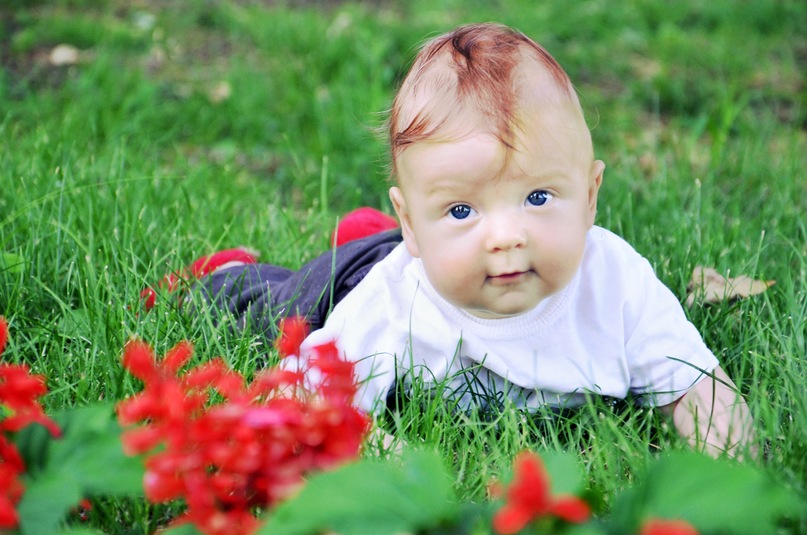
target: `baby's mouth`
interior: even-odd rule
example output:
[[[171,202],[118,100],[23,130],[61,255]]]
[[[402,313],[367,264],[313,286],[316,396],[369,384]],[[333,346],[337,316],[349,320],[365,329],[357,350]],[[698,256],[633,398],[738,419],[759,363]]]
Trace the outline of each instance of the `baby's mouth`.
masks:
[[[502,274],[488,276],[488,283],[489,283],[495,286],[503,286],[517,284],[521,282],[529,276],[530,271],[513,271],[515,272],[501,273]]]

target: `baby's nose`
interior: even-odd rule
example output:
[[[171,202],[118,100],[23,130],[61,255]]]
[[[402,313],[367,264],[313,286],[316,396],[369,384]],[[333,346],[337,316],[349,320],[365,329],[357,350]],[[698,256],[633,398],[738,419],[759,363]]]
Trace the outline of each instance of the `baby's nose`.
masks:
[[[487,234],[487,249],[492,252],[500,250],[507,250],[524,246],[527,240],[527,236],[523,219],[516,213],[504,213],[490,216],[488,223]]]

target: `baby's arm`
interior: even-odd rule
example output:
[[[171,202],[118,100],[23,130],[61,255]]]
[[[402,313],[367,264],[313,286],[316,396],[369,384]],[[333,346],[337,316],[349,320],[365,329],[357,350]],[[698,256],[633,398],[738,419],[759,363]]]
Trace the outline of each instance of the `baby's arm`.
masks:
[[[671,417],[679,434],[686,439],[694,449],[703,451],[715,457],[725,453],[734,456],[742,455],[745,447],[750,445],[753,438],[753,421],[745,401],[732,381],[721,368],[717,367],[712,375],[700,381],[683,396],[673,403],[660,407],[661,412]]]

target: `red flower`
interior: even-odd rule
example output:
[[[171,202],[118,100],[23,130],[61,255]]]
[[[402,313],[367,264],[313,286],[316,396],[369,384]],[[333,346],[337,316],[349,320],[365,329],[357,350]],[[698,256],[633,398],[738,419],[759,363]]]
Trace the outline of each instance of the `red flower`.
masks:
[[[5,346],[7,342],[8,336],[8,326],[7,322],[4,317],[0,316],[0,356],[4,352]]]
[[[83,522],[87,522],[90,518],[90,516],[93,506],[89,499],[83,497],[76,506],[71,509],[71,513],[78,517],[77,518]]]
[[[582,500],[573,496],[552,496],[550,492],[550,481],[540,457],[530,452],[521,452],[514,460],[515,479],[506,490],[507,503],[494,515],[493,524],[495,532],[503,535],[517,533],[532,521],[544,517],[554,517],[575,523],[581,523],[589,518],[591,508]]]
[[[56,424],[45,414],[37,399],[46,393],[47,389],[44,377],[39,375],[31,375],[29,367],[25,365],[8,364],[0,362],[0,417],[0,431],[16,432],[32,423],[37,423],[49,430],[53,436],[60,436],[60,430]],[[0,356],[4,352],[8,337],[8,325],[4,317],[0,316]]]
[[[280,334],[276,340],[275,345],[280,354],[281,358],[294,355],[299,355],[300,351],[300,346],[309,333],[309,327],[306,319],[296,316],[281,319],[279,326]]]
[[[125,346],[123,365],[146,384],[143,391],[118,404],[118,418],[122,425],[145,424],[125,430],[123,439],[125,450],[133,454],[146,453],[144,488],[146,496],[152,503],[183,499],[188,511],[174,523],[192,523],[205,534],[248,534],[255,531],[259,523],[252,515],[253,509],[268,507],[295,491],[309,472],[330,467],[356,457],[369,427],[369,419],[351,404],[358,386],[353,379],[353,365],[340,360],[333,343],[312,350],[318,357],[310,363],[321,380],[317,392],[305,388],[302,373],[271,369],[258,373],[250,386],[238,372],[228,369],[222,359],[216,359],[179,373],[191,356],[191,346],[185,342],[170,350],[159,363],[151,348],[142,342],[134,341]],[[294,319],[285,324],[286,343],[298,351],[307,328],[302,321]],[[216,392],[219,403],[212,404],[212,391]]]
[[[22,496],[24,488],[18,477],[24,470],[24,464],[20,455],[14,446],[4,435],[0,433],[0,531],[4,528],[14,528],[18,522],[18,516],[15,508]]]
[[[684,520],[678,519],[673,520],[657,519],[656,518],[645,521],[640,530],[640,535],[700,535],[694,526]]]
[[[37,399],[47,392],[44,377],[37,375],[31,375],[27,365],[15,365],[0,363],[0,403],[10,415],[0,421],[0,431],[7,431],[16,432],[32,423],[37,423],[45,427],[55,436],[60,436],[60,431],[57,425],[49,418],[45,414]]]
[[[44,412],[36,399],[47,392],[43,376],[30,375],[28,366],[0,363],[0,528],[14,528],[18,522],[18,516],[15,508],[25,490],[19,478],[26,468],[22,458],[14,445],[6,436],[6,432],[16,432],[32,423],[37,423],[44,426],[55,436],[60,435],[60,429]],[[8,325],[4,317],[0,316],[0,355],[2,355],[8,339]]]

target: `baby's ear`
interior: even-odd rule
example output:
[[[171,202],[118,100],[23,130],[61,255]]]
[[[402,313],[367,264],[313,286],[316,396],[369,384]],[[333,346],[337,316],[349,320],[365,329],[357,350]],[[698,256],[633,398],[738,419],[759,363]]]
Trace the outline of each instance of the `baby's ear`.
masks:
[[[389,191],[389,196],[401,225],[402,231],[402,235],[408,251],[414,257],[420,257],[419,250],[415,239],[410,217],[405,198],[401,189],[397,187],[391,187]]]
[[[589,226],[593,225],[596,214],[598,193],[602,183],[605,166],[604,162],[600,160],[595,160],[592,163],[589,175]]]

